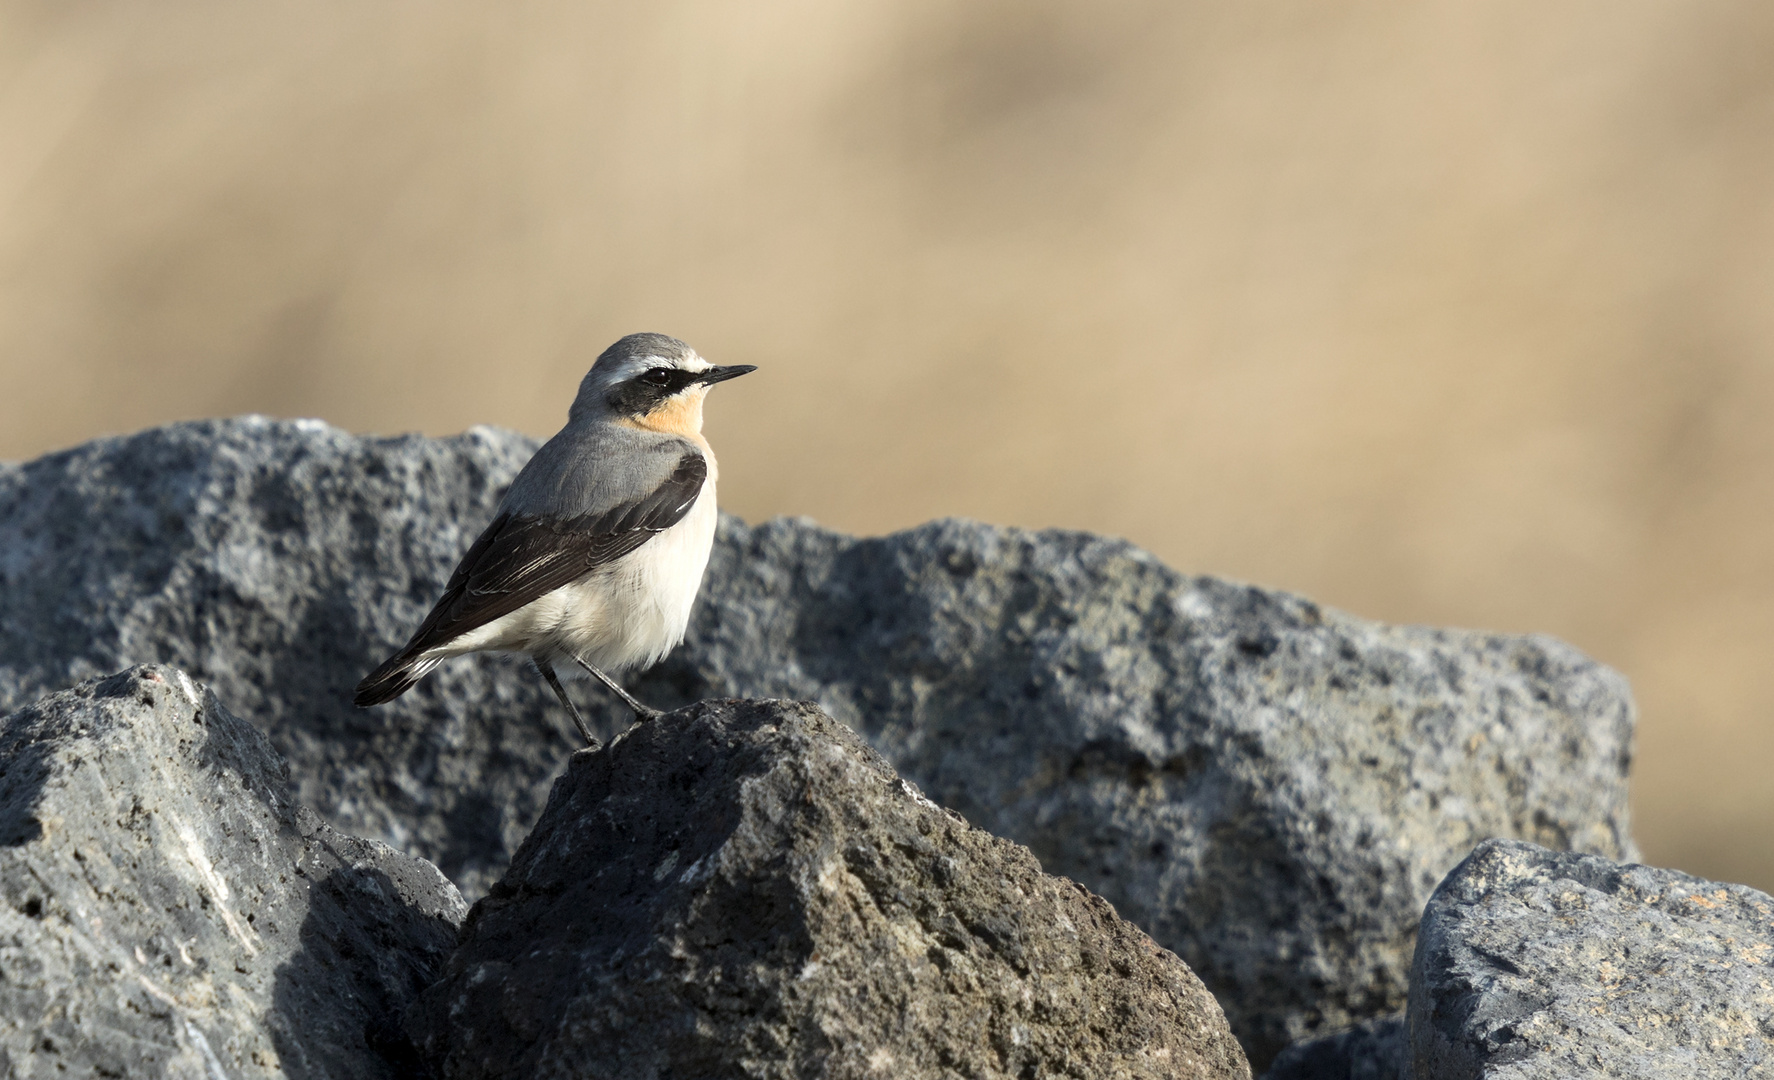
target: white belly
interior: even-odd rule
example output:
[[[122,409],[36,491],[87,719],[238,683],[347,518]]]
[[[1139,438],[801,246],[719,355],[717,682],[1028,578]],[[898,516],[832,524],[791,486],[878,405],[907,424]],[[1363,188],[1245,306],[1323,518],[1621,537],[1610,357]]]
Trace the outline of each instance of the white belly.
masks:
[[[690,512],[674,526],[652,537],[634,552],[511,613],[466,634],[435,651],[440,656],[487,650],[523,652],[553,664],[563,678],[581,674],[569,658],[575,655],[610,674],[655,664],[682,641],[712,546],[717,517],[714,477],[709,477]]]

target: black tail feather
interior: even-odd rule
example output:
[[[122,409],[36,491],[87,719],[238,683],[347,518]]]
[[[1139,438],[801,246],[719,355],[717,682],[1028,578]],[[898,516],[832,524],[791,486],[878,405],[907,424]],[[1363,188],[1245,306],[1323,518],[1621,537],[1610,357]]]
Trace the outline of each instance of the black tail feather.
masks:
[[[359,708],[368,708],[391,701],[408,691],[437,665],[438,660],[415,657],[403,653],[391,658],[359,683],[355,690],[354,705]]]

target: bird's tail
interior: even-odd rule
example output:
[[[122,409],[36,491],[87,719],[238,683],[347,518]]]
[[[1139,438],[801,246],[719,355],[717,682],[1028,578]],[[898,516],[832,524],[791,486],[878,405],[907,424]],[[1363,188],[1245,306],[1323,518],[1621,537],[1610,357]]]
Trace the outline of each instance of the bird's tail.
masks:
[[[413,687],[441,661],[437,658],[415,656],[402,652],[394,656],[361,681],[356,688],[354,702],[355,707],[366,708],[392,701]]]

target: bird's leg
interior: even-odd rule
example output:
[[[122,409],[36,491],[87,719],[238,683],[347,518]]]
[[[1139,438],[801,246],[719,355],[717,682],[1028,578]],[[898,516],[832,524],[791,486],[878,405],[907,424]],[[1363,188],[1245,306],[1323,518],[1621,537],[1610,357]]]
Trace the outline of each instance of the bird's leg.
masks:
[[[660,711],[644,705],[638,701],[606,674],[576,655],[571,658],[586,671],[601,682],[633,710],[637,719],[641,721],[653,720],[663,715]]]
[[[552,666],[549,662],[538,659],[533,661],[535,666],[570,715],[574,724],[586,740],[589,747],[594,750],[601,748],[602,743],[591,731],[587,723],[578,710],[568,697]]]

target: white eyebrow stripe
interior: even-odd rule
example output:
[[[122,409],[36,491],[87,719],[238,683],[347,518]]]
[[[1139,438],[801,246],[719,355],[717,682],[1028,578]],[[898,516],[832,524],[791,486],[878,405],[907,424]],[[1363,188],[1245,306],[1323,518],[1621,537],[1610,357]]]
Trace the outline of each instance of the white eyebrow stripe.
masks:
[[[698,354],[694,354],[681,360],[653,355],[634,358],[625,369],[639,373],[654,367],[665,367],[685,370],[704,371],[716,366]]]

